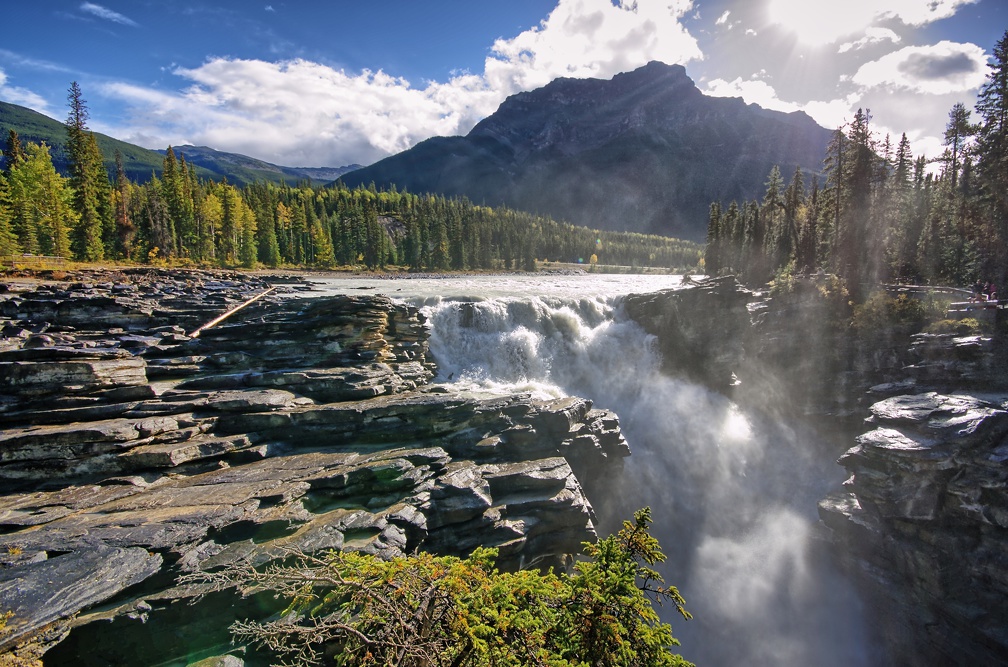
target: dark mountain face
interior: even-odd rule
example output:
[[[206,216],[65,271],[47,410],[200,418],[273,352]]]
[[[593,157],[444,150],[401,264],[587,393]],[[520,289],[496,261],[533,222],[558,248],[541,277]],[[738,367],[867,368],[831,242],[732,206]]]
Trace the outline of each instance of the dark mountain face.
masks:
[[[768,174],[776,163],[787,180],[797,165],[807,172],[818,172],[831,134],[802,112],[786,114],[746,104],[737,98],[712,98],[701,93],[682,67],[653,62],[637,70],[607,79],[558,79],[543,88],[509,97],[495,113],[478,124],[466,137],[432,138],[409,150],[341,177],[348,186],[371,183],[417,191],[466,196],[478,203],[499,204],[542,213],[590,227],[664,234],[700,240],[704,236],[709,202],[762,198]]]

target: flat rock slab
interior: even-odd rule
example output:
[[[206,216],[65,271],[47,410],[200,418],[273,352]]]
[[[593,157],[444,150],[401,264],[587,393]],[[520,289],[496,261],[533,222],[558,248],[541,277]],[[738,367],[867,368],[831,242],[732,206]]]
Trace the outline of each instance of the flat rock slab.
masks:
[[[139,548],[121,549],[96,544],[92,549],[79,551],[36,562],[0,569],[0,608],[14,613],[7,625],[7,633],[0,637],[0,652],[14,645],[24,636],[33,633],[58,620],[112,597],[126,588],[142,581],[158,572],[162,564],[162,557]]]

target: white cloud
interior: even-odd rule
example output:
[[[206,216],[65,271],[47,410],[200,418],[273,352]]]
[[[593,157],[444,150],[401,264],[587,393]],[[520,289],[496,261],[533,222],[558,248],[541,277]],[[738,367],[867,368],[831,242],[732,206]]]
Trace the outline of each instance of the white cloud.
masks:
[[[857,107],[860,97],[854,93],[846,97],[829,100],[813,100],[802,105],[802,109],[820,125],[830,129],[835,129],[849,122],[853,117],[853,112]]]
[[[895,44],[901,41],[900,36],[889,28],[869,27],[865,30],[865,34],[861,39],[854,41],[841,44],[838,48],[838,53],[843,53],[853,50],[858,50],[872,44],[888,41]]]
[[[844,37],[865,34],[866,29],[882,21],[895,20],[909,26],[917,27],[953,16],[961,6],[975,3],[979,0],[890,0],[881,4],[876,0],[846,0],[842,2],[811,2],[807,0],[770,0],[767,10],[769,20],[795,32],[800,40],[815,44],[831,44]]]
[[[706,94],[718,97],[741,97],[745,102],[758,105],[764,108],[786,112],[791,112],[800,109],[800,105],[781,100],[772,86],[766,82],[758,79],[743,80],[740,76],[731,82],[720,78],[709,81],[706,85]]]
[[[618,73],[634,69],[653,59],[672,64],[703,58],[697,43],[678,20],[693,7],[689,0],[620,0],[619,6],[608,0],[561,0],[544,22],[510,40],[497,40],[486,63],[484,76],[490,88],[508,93],[539,87],[559,77],[610,77]]]
[[[985,51],[977,45],[942,41],[935,45],[906,47],[861,66],[851,79],[854,83],[864,88],[887,86],[903,88],[920,93],[935,95],[969,91],[979,88],[984,82],[987,72],[987,59]]]
[[[4,70],[0,68],[0,99],[9,103],[25,106],[48,115],[48,104],[44,98],[30,90],[20,87],[7,85],[7,76]]]
[[[482,75],[462,73],[444,82],[425,82],[423,89],[381,71],[352,73],[306,60],[275,62],[216,57],[195,68],[177,68],[172,71],[191,85],[179,93],[167,93],[125,84],[106,84],[103,93],[127,101],[132,119],[125,128],[108,128],[110,134],[157,148],[184,143],[203,144],[291,166],[336,166],[355,162],[367,163],[406,149],[429,136],[463,134],[496,109],[508,94],[540,87],[559,77],[610,77],[656,60],[678,64],[703,57],[695,40],[682,26],[679,19],[692,8],[691,0],[624,0],[617,6],[609,0],[562,0],[543,22],[511,39],[498,39],[493,45]]]
[[[723,25],[727,23],[730,14],[730,10],[727,10],[715,21],[715,25]]]
[[[89,2],[85,2],[80,5],[80,10],[93,15],[99,18],[124,25],[133,26],[137,26],[136,22],[120,13],[116,12],[101,5]]]

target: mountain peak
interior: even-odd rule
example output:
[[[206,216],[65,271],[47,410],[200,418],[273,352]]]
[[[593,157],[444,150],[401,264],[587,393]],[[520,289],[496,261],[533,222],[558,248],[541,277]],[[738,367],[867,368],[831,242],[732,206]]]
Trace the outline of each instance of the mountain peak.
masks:
[[[745,104],[742,100],[704,96],[682,66],[655,61],[607,80],[561,78],[538,89],[509,96],[492,115],[477,124],[467,136],[433,139],[342,178],[349,186],[371,182],[416,192],[431,192],[543,213],[587,227],[655,233],[694,239],[703,239],[709,202],[760,198],[768,172],[775,164],[790,172],[796,165],[808,172],[818,172],[831,134],[803,114],[787,114]]]

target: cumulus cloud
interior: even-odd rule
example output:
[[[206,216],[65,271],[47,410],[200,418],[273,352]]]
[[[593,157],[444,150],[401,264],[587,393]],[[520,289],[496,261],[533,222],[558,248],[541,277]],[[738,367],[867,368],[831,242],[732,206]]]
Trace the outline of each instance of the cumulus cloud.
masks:
[[[730,10],[727,10],[715,21],[715,25],[722,25],[726,24],[730,15]]]
[[[936,95],[974,90],[982,85],[987,73],[985,50],[973,44],[942,41],[935,45],[906,47],[861,66],[851,79],[854,83],[864,88],[894,86],[921,93]]]
[[[541,24],[509,40],[496,40],[485,66],[485,78],[489,87],[507,94],[539,87],[559,77],[607,77],[636,68],[652,60],[658,60],[671,64],[682,63],[703,57],[696,41],[680,23],[680,18],[693,7],[690,0],[621,0],[618,6],[608,0],[560,0],[557,6]]]
[[[740,97],[747,103],[754,103],[764,108],[787,112],[797,111],[800,105],[782,100],[778,97],[776,90],[767,82],[759,79],[752,79],[744,80],[740,77],[730,81],[718,78],[710,81],[706,84],[705,94],[720,97]]]
[[[80,5],[80,10],[102,19],[129,26],[137,26],[136,22],[124,15],[107,8],[101,5],[89,2],[85,2]]]
[[[900,36],[889,28],[869,27],[865,30],[865,35],[860,39],[842,44],[838,48],[838,53],[844,53],[853,50],[858,50],[870,45],[888,41],[895,44],[901,41]]]
[[[890,0],[882,4],[875,0],[846,0],[842,2],[810,2],[806,0],[770,0],[768,11],[770,22],[792,30],[803,41],[818,44],[829,44],[849,36],[865,34],[867,28],[886,21],[897,21],[908,26],[918,27],[953,16],[962,6],[975,3],[979,0]]]
[[[691,0],[624,0],[616,6],[609,0],[560,0],[548,17],[538,25],[511,39],[496,40],[481,75],[461,73],[444,82],[425,82],[423,88],[414,88],[409,81],[380,71],[352,73],[307,60],[276,62],[230,58],[212,58],[196,68],[175,68],[172,72],[190,84],[182,92],[169,94],[120,83],[105,84],[103,93],[126,101],[132,111],[130,124],[116,135],[160,149],[169,143],[204,144],[292,166],[337,166],[356,162],[365,164],[406,149],[429,136],[463,134],[496,109],[507,95],[539,87],[559,77],[609,77],[656,60],[678,64],[703,57],[695,40],[680,23],[680,18],[693,7]]]
[[[4,70],[0,68],[0,98],[10,103],[28,107],[48,115],[48,104],[44,98],[30,90],[22,87],[8,85],[8,78]]]
[[[801,103],[782,100],[773,86],[766,81],[756,77],[744,80],[740,77],[730,81],[723,79],[714,79],[706,83],[704,94],[721,97],[740,97],[748,104],[756,104],[764,108],[788,113],[800,110],[806,113],[822,126],[828,128],[837,128],[848,122],[853,116],[853,112],[859,105],[861,97],[857,92],[838,98],[822,100],[813,100]]]

